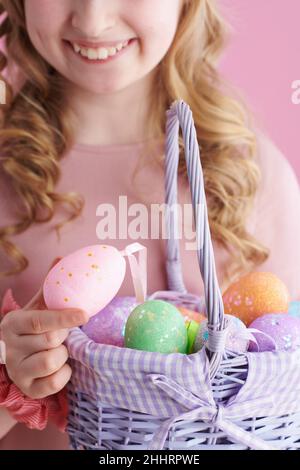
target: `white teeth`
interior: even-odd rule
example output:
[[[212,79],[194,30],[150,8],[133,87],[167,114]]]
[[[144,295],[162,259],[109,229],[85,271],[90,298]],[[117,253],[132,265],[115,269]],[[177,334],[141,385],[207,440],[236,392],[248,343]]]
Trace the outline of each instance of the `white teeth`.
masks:
[[[90,60],[94,60],[98,58],[98,54],[97,50],[92,49],[88,49],[87,51],[88,57]]]
[[[122,43],[121,43],[117,45],[116,48],[119,52],[122,48],[123,46],[123,44]]]
[[[129,41],[125,41],[124,43],[120,43],[115,47],[92,49],[94,48],[83,48],[78,45],[79,44],[73,43],[72,43],[74,50],[76,53],[80,53],[82,56],[86,57],[90,60],[95,60],[99,59],[104,60],[108,58],[109,56],[113,56],[118,52],[120,51],[128,45]]]
[[[107,58],[109,54],[107,49],[101,48],[97,51],[97,55],[99,59],[107,59]]]
[[[81,49],[80,50],[81,55],[85,56],[83,57],[88,57],[88,50],[83,48]]]
[[[76,53],[80,52],[80,48],[77,44],[73,44],[74,49]]]
[[[113,47],[108,49],[109,56],[113,56],[117,53],[117,49]]]

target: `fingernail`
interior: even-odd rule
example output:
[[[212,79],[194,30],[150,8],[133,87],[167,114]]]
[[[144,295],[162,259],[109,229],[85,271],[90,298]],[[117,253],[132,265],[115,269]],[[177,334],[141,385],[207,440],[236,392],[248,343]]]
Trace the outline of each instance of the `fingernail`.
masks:
[[[80,322],[84,323],[88,320],[89,316],[88,316],[87,312],[81,309],[68,309],[69,312],[73,314],[75,323],[76,322]]]

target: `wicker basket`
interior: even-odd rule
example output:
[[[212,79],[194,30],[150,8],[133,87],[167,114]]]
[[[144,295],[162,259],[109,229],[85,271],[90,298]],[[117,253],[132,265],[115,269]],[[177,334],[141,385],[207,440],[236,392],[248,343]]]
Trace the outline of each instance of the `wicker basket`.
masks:
[[[209,338],[207,348],[190,355],[173,353],[169,355],[93,343],[79,328],[72,329],[66,342],[70,355],[70,362],[73,372],[68,388],[70,410],[67,430],[70,437],[71,449],[159,450],[214,449],[230,450],[235,449],[296,449],[300,447],[300,351],[235,354],[225,349],[227,323],[216,273],[214,256],[209,228],[202,170],[195,128],[191,111],[187,104],[181,100],[175,102],[167,112],[166,164],[165,168],[166,186],[166,203],[170,206],[177,202],[177,178],[179,154],[178,135],[181,125],[197,234],[197,253],[204,286],[206,310],[209,322]],[[167,223],[171,229],[167,244],[167,268],[170,291],[155,293],[151,296],[188,306],[201,304],[201,299],[189,294],[184,285],[181,272],[176,214],[170,210]]]

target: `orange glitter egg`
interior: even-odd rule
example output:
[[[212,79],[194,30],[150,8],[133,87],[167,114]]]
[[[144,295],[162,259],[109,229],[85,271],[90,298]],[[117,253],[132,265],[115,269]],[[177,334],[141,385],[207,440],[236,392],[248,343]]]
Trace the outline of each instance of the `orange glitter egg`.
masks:
[[[188,309],[184,307],[177,307],[177,308],[183,316],[185,321],[185,322],[190,321],[192,320],[197,322],[200,323],[204,320],[206,320],[206,316],[203,314],[196,311],[193,311]]]
[[[287,313],[289,308],[290,296],[286,286],[275,274],[268,272],[252,272],[242,277],[234,283],[224,292],[223,296],[224,310],[225,314],[234,315],[243,321],[247,326],[258,317],[268,313]]]

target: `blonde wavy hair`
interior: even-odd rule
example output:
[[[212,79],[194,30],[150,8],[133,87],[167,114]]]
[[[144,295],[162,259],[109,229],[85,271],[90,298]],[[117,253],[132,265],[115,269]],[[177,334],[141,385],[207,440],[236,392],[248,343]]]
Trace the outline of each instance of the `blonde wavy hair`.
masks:
[[[174,100],[181,98],[188,103],[193,113],[201,154],[211,233],[214,240],[222,245],[231,255],[231,264],[227,268],[222,285],[223,289],[241,274],[264,262],[269,257],[269,250],[246,231],[246,222],[252,208],[260,179],[260,169],[255,161],[256,149],[256,139],[249,127],[248,116],[242,103],[224,90],[225,82],[221,80],[216,67],[216,62],[226,42],[228,29],[213,0],[185,0],[174,40],[165,57],[158,67],[148,121],[148,136],[164,137],[165,131],[165,113]],[[6,36],[7,55],[23,74],[24,82],[20,90],[14,94],[12,86],[1,74],[7,63],[5,55],[0,52],[0,78],[7,83],[7,103],[2,109],[0,135],[3,172],[11,183],[17,199],[22,205],[16,223],[0,229],[0,246],[16,266],[9,271],[0,273],[0,277],[16,274],[26,270],[29,260],[9,238],[26,230],[35,223],[47,223],[54,217],[56,204],[66,204],[70,214],[66,220],[55,227],[57,231],[65,224],[79,216],[84,206],[84,198],[76,193],[57,194],[55,188],[61,173],[59,161],[71,148],[74,142],[71,121],[66,104],[65,80],[36,51],[30,41],[26,29],[23,0],[0,0],[0,12],[8,12],[0,27],[0,37]],[[187,178],[185,165],[182,136],[180,138],[180,153],[179,176]],[[158,162],[162,165],[163,155],[157,155]]]

